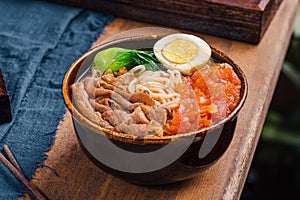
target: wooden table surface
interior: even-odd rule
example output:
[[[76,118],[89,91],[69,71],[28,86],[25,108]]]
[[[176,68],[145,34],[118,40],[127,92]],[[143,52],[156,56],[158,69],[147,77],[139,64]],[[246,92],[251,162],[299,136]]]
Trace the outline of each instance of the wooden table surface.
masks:
[[[249,88],[248,98],[238,118],[237,126],[233,140],[229,148],[217,163],[203,173],[192,179],[178,183],[160,186],[142,186],[131,184],[107,174],[93,164],[84,154],[80,148],[72,125],[70,112],[66,112],[65,116],[59,125],[55,141],[44,163],[44,167],[38,168],[31,182],[44,192],[49,199],[155,199],[159,200],[172,199],[239,199],[241,194],[263,125],[287,49],[292,31],[298,0],[284,0],[276,14],[261,42],[257,45],[253,45],[205,35],[201,35],[208,43],[224,52],[236,62],[245,72],[248,80]],[[150,26],[152,25],[117,18],[106,27],[105,31],[94,45],[98,44],[105,39],[121,31],[139,27]]]

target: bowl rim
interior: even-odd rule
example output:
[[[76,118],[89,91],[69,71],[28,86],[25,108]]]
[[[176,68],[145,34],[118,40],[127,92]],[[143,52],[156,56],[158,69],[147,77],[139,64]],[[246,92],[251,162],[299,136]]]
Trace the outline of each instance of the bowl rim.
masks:
[[[67,108],[72,115],[73,121],[75,117],[75,119],[87,128],[103,136],[119,141],[128,143],[145,144],[165,144],[175,140],[177,140],[189,137],[201,137],[209,131],[214,130],[226,123],[232,121],[237,115],[243,106],[247,97],[248,91],[248,85],[247,81],[246,76],[243,70],[230,59],[227,55],[222,52],[211,46],[212,51],[212,55],[214,54],[218,56],[230,64],[234,70],[241,81],[241,88],[240,99],[237,105],[231,113],[223,119],[212,125],[208,127],[195,131],[168,136],[156,136],[142,137],[136,136],[129,134],[117,132],[103,127],[93,122],[86,117],[73,105],[71,95],[70,85],[72,84],[71,79],[72,75],[84,60],[90,55],[106,47],[124,42],[135,40],[157,39],[165,35],[145,35],[143,36],[130,36],[132,37],[118,39],[101,44],[90,49],[84,53],[73,62],[65,73],[62,83],[62,93],[65,104]]]

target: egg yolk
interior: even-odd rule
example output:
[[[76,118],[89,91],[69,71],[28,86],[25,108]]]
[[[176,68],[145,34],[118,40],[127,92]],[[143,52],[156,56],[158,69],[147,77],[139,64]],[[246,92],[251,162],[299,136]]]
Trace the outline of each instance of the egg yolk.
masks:
[[[169,43],[162,49],[162,55],[168,60],[173,63],[182,64],[187,63],[193,59],[198,53],[198,48],[194,43],[194,42],[188,40],[178,39],[180,40],[176,40]]]

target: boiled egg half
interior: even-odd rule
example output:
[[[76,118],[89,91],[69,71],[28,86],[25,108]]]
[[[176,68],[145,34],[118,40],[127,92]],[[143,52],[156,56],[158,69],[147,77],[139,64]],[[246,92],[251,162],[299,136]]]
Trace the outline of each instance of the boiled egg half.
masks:
[[[168,35],[162,38],[156,42],[153,48],[156,57],[165,67],[176,70],[180,71],[183,75],[190,75],[196,69],[200,68],[206,64],[209,60],[211,56],[211,49],[209,45],[202,39],[196,36],[188,34],[176,33],[178,34],[174,34]]]

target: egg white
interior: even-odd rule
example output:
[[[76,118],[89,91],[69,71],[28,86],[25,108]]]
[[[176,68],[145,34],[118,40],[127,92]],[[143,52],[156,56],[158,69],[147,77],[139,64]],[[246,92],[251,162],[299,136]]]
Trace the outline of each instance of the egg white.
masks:
[[[196,36],[188,34],[176,33],[178,34],[172,34],[164,37],[157,41],[153,47],[154,53],[156,57],[165,67],[176,70],[180,71],[182,74],[186,75],[190,75],[196,69],[200,68],[206,64],[209,60],[211,56],[211,49],[209,45],[202,39]],[[193,46],[194,44],[198,49],[197,55],[195,55],[192,59],[185,63],[177,63],[167,59],[163,54],[162,52],[167,45],[177,40],[185,40],[193,42]],[[189,48],[187,47],[179,47],[182,48]]]

